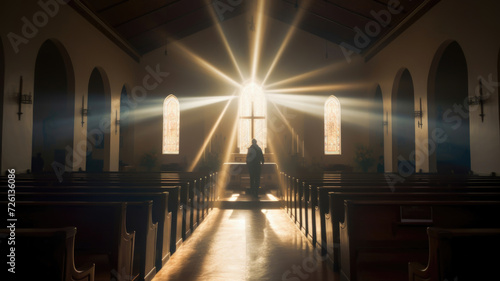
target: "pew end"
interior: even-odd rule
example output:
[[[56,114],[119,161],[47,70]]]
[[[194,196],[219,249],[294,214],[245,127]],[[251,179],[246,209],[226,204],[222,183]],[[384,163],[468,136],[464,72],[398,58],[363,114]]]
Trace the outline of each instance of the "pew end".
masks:
[[[75,255],[74,250],[75,238],[77,231],[76,227],[66,227],[62,228],[16,228],[16,256],[15,277],[21,280],[33,280],[50,278],[50,280],[73,281],[95,281],[95,264],[93,263],[80,267],[75,267]],[[10,229],[0,229],[0,245],[7,245]],[[7,274],[5,270],[2,274]]]
[[[409,273],[409,281],[430,281],[430,276],[429,269],[424,265],[418,262],[410,262],[408,263]]]
[[[449,228],[429,227],[427,231],[429,242],[429,257],[427,265],[416,262],[408,262],[409,281],[472,280],[487,280],[497,275],[497,268],[500,258],[496,254],[500,249],[500,228]]]

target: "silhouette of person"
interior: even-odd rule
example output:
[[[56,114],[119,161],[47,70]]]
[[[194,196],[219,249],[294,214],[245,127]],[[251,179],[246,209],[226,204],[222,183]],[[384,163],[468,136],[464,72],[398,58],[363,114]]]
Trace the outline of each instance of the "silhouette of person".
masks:
[[[257,144],[257,140],[253,138],[252,144],[248,149],[247,155],[246,157],[246,161],[250,176],[250,192],[253,197],[258,198],[258,191],[260,184],[261,167],[264,163],[264,159],[262,150]]]

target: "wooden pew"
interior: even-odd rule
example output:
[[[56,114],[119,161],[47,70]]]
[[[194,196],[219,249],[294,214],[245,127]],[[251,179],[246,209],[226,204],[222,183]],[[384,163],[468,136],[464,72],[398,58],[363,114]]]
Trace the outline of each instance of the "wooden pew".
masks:
[[[16,222],[16,226],[22,228],[54,228],[72,226],[78,228],[78,236],[75,243],[75,259],[78,264],[96,263],[95,280],[109,280],[113,278],[120,281],[131,280],[137,278],[133,274],[133,264],[135,237],[135,232],[127,233],[126,228],[126,203],[65,202],[18,202],[16,204],[16,217],[21,218]],[[5,206],[8,202],[1,202],[0,204]]]
[[[437,200],[444,201],[462,201],[466,200],[491,201],[491,200],[500,201],[500,192],[463,192],[465,193],[457,192],[453,193],[447,192],[401,192],[397,193],[389,192],[329,192],[330,204],[329,214],[324,216],[329,218],[325,222],[327,253],[333,264],[335,270],[339,270],[340,258],[340,241],[339,224],[344,222],[345,208],[344,201],[347,200],[394,201],[416,201],[414,200],[431,201]]]
[[[178,211],[172,213],[179,216],[174,218],[175,228],[176,234],[171,236],[176,238],[176,245],[172,247],[173,253],[198,225],[208,214],[215,199],[215,189],[217,174],[215,173],[200,177],[198,173],[184,173],[180,177],[178,173],[153,173],[147,176],[137,173],[76,173],[66,173],[63,181],[59,182],[54,175],[48,175],[41,180],[35,177],[35,181],[31,177],[24,181],[22,177],[19,181],[19,185],[48,186],[72,186],[76,187],[97,186],[115,186],[119,187],[144,186],[171,186],[178,185],[180,189],[179,196],[186,196],[194,194],[194,198],[190,199],[185,197],[179,198]],[[186,204],[189,200],[191,204]],[[190,212],[195,212],[192,216]],[[190,193],[185,191],[190,190]]]
[[[449,228],[500,228],[500,220],[492,218],[492,214],[500,214],[500,201],[363,201],[345,200],[345,222],[340,224],[340,235],[341,277],[347,280],[399,280],[406,279],[408,275],[408,262],[413,261],[424,263],[428,256],[428,241],[426,231],[427,227],[431,226]]]
[[[31,229],[19,228],[15,229],[15,245],[8,244],[11,229],[0,229],[0,251],[2,254],[3,267],[0,275],[2,280],[43,280],[66,281],[83,280],[94,281],[95,275],[95,263],[88,267],[76,269],[75,264],[74,255],[75,237],[77,230],[75,227],[67,227],[63,228],[35,228]],[[10,247],[14,247],[15,261],[15,273],[8,273],[6,264],[10,263]]]
[[[494,177],[459,175],[453,177],[434,174],[415,174],[406,178],[401,182],[394,182],[394,186],[391,185],[391,174],[361,174],[357,173],[337,174],[315,174],[315,175],[296,173],[292,176],[285,173],[281,173],[281,179],[283,195],[282,198],[284,207],[292,218],[298,225],[313,244],[326,249],[324,244],[326,240],[325,231],[324,217],[328,215],[328,198],[323,191],[321,194],[314,191],[321,186],[330,186],[327,188],[352,189],[358,190],[370,188],[387,191],[402,192],[410,188],[429,189],[453,192],[463,190],[474,189],[474,191],[487,190],[500,186],[500,177]],[[295,184],[298,177],[303,184],[300,184],[298,189]],[[317,193],[318,199],[311,197],[311,193]],[[315,211],[320,209],[320,213]],[[323,209],[326,213],[321,212]],[[300,215],[299,219],[296,214]]]
[[[149,262],[143,264],[140,277],[147,279],[149,275],[147,272],[153,273],[153,267],[158,270],[167,262],[170,257],[171,214],[168,210],[168,192],[135,193],[131,194],[114,192],[110,193],[55,192],[42,192],[38,193],[32,192],[18,192],[16,196],[16,201],[55,201],[64,202],[75,201],[104,202],[129,202],[127,206],[127,230],[135,230],[137,235],[136,241],[142,239],[142,232],[147,231],[145,235],[151,237],[145,242],[149,247],[156,245],[154,250],[145,248],[144,252],[137,249],[135,251],[136,256],[140,255],[139,259],[133,259],[136,261],[145,259],[141,256],[150,257],[152,252],[155,260],[152,267]],[[143,206],[142,210],[135,210],[138,208],[134,204],[130,204],[130,202],[143,202],[151,200],[151,219],[149,212],[141,214],[139,212],[144,212],[146,207],[149,210],[150,206]],[[147,228],[141,226],[143,223],[151,222]],[[151,238],[152,232],[156,232],[157,238]],[[153,225],[157,228],[153,231]],[[137,242],[139,244],[144,242]]]
[[[313,203],[317,208],[318,212],[315,212],[316,216],[316,241],[318,246],[322,248],[322,254],[326,254],[328,249],[327,238],[330,234],[327,234],[327,230],[329,232],[333,229],[325,224],[331,219],[330,214],[329,192],[343,192],[364,193],[368,193],[391,192],[386,186],[320,186],[318,187],[312,186],[313,189],[317,189],[317,198],[313,199]],[[457,188],[434,186],[430,187],[420,186],[402,186],[394,191],[394,193],[435,192],[449,193],[470,192],[500,192],[500,187],[498,186],[461,187],[455,187]]]
[[[75,186],[69,185],[67,186],[55,186],[43,187],[43,188],[35,186],[17,186],[16,192],[58,192],[60,193],[65,192],[70,193],[74,192],[87,193],[126,193],[131,194],[146,192],[169,192],[168,201],[168,209],[171,214],[172,219],[171,220],[170,252],[172,255],[182,243],[182,236],[178,228],[182,227],[183,214],[179,189],[180,189],[180,186],[142,186],[128,185],[124,186],[120,185],[112,186],[105,186],[83,185]]]
[[[500,177],[469,176],[467,175],[457,175],[457,177],[444,176],[435,174],[415,174],[404,179],[404,181],[391,183],[391,174],[361,174],[357,173],[337,174],[317,174],[312,176],[308,174],[297,173],[292,176],[285,173],[281,173],[282,189],[284,193],[283,199],[285,208],[292,218],[299,225],[306,235],[306,230],[304,227],[306,223],[305,218],[311,216],[310,209],[306,208],[307,204],[307,198],[297,193],[301,193],[307,196],[306,189],[314,188],[321,186],[336,186],[340,188],[356,188],[375,187],[398,192],[397,191],[402,188],[412,187],[417,188],[435,188],[451,190],[457,188],[469,188],[473,186],[479,188],[486,187],[484,188],[500,186]],[[315,232],[307,225],[307,232],[311,232],[310,236],[312,241]],[[298,179],[305,184],[298,185],[303,189],[295,188],[295,183]],[[300,214],[303,219],[296,219],[296,214]],[[318,232],[318,242],[321,242],[321,238]],[[309,225],[314,221],[308,220]],[[299,199],[303,199],[302,202],[298,202]]]
[[[180,189],[178,193],[180,197],[177,204],[171,204],[171,206],[177,205],[177,211],[171,210],[173,215],[172,220],[173,224],[171,237],[175,241],[170,247],[173,253],[201,222],[206,217],[213,206],[213,202],[216,198],[216,189],[217,173],[212,173],[208,175],[204,173],[134,173],[112,172],[95,173],[77,172],[71,172],[63,174],[63,180],[61,183],[53,173],[38,175],[20,175],[18,182],[18,186],[32,186],[57,187],[61,186],[82,187],[103,186],[126,187],[141,187],[146,186],[150,187],[169,186],[173,186],[178,185]]]
[[[346,174],[333,174],[335,175],[324,174],[313,176],[298,173],[291,176],[283,172],[282,177],[292,177],[301,181],[303,181],[308,185],[324,186],[327,185],[350,186],[385,186],[388,188],[396,188],[400,186],[421,186],[425,187],[434,186],[447,186],[451,187],[468,186],[496,186],[500,185],[500,178],[496,177],[474,176],[456,175],[452,177],[433,174],[415,174],[400,181],[391,181],[391,176],[395,177],[398,175],[384,174],[360,174],[356,173]],[[293,194],[290,198],[294,198]]]
[[[138,275],[140,280],[151,281],[158,271],[155,265],[158,236],[158,222],[153,223],[152,218],[152,210],[153,200],[148,201],[136,202],[127,202],[127,230],[131,231],[135,231],[136,235],[135,239],[134,256],[134,266],[133,275]]]
[[[498,266],[500,263],[500,257],[498,253],[500,250],[500,228],[490,229],[484,228],[449,229],[433,227],[429,227],[427,230],[429,241],[429,257],[427,266],[417,262],[410,262],[408,266],[409,270],[409,280],[413,281],[470,280],[493,280],[498,274]]]

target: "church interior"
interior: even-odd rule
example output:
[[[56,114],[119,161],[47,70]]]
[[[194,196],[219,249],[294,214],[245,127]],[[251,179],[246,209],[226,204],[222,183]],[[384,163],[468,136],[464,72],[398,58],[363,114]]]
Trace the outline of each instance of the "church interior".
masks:
[[[1,280],[271,280],[343,280],[360,281],[487,280],[496,278],[500,233],[500,90],[500,3],[492,0],[126,0],[25,0],[0,2],[0,147],[1,195],[6,228],[0,228]],[[259,176],[252,175],[253,139],[262,150],[264,163],[258,163]],[[257,178],[256,196],[250,196]]]

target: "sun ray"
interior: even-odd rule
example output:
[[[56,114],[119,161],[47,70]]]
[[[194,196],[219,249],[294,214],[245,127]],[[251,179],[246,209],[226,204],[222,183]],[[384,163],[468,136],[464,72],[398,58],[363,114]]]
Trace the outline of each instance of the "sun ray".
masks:
[[[233,126],[229,140],[226,150],[223,155],[222,163],[228,163],[230,159],[232,151],[236,148],[236,138],[238,126],[239,123],[237,118],[235,118]],[[228,172],[230,165],[223,164],[219,173],[217,177],[218,180],[216,184],[218,192],[217,196],[221,196],[225,190],[227,183],[229,179],[230,175],[229,173],[234,171],[229,171]]]
[[[230,98],[227,102],[225,106],[214,125],[213,126],[209,134],[205,139],[204,143],[203,144],[188,170],[190,172],[192,172],[198,163],[201,158],[201,157],[213,135],[218,127],[227,110],[233,99],[234,98]],[[234,97],[236,93],[235,93],[230,97]]]
[[[285,124],[289,130],[291,133],[292,131],[292,127],[290,123],[289,123],[287,119],[281,111],[277,106],[275,102],[271,100],[269,100],[274,107],[275,107],[276,111],[278,114],[280,118]]]
[[[251,59],[252,57],[251,79],[254,80],[256,79],[257,71],[260,59],[260,55],[262,47],[264,24],[264,11],[266,0],[258,0],[257,7],[256,16],[255,31],[255,35],[253,39],[253,45],[252,54]]]
[[[280,138],[278,138],[274,137],[269,140],[269,148],[274,154],[276,156],[280,154],[286,154],[285,149],[285,145]],[[278,168],[282,167],[282,164],[279,157],[274,157],[275,162],[278,166]],[[278,144],[274,143],[276,142],[280,142]],[[279,148],[279,152],[278,150]]]
[[[322,75],[339,68],[339,66],[343,65],[342,61],[337,63],[331,64],[330,64],[321,68],[312,70],[308,72],[302,73],[295,76],[284,79],[267,85],[265,86],[269,88],[275,87],[279,85],[294,83],[303,80],[316,76]]]
[[[218,19],[217,15],[215,13],[214,9],[208,9],[213,20],[218,33],[225,47],[227,52],[230,57],[233,64],[239,74],[242,81],[244,81],[245,80],[243,75],[232,50],[223,30],[221,25],[218,21],[217,19]]]
[[[234,98],[234,96],[214,96],[210,97],[183,97],[179,98],[179,102],[181,111],[186,111],[197,108],[202,107],[213,104],[228,100]]]
[[[202,58],[191,51],[186,47],[175,41],[174,45],[182,51],[183,51],[188,58],[192,60],[196,63],[209,71],[209,73],[214,74],[219,77],[233,85],[241,88],[241,84],[237,82],[233,79],[217,68]]]
[[[326,100],[327,96],[300,95],[286,94],[267,94],[268,100],[275,103],[295,110],[301,112],[315,116],[323,117],[324,103]]]
[[[306,9],[302,8],[298,12],[289,28],[285,37],[270,66],[264,78],[262,83],[264,84],[270,76],[285,50],[294,34],[297,29],[296,27],[302,18],[304,14]],[[306,2],[306,4],[308,3],[310,2]]]
[[[325,84],[327,85],[322,85],[306,86],[289,88],[273,89],[266,89],[267,94],[268,93],[298,93],[319,92],[339,90],[348,90],[355,89],[361,87],[361,85],[357,84]]]

